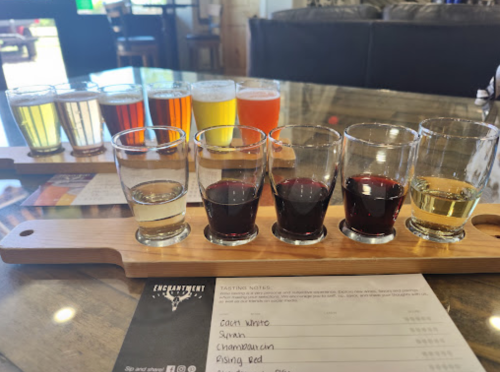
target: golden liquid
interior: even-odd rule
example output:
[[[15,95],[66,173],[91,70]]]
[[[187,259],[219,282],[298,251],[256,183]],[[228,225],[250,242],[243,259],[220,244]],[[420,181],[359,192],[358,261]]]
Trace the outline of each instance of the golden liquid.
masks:
[[[480,198],[481,194],[478,190],[467,182],[444,178],[432,177],[419,177],[413,179],[410,188],[412,210],[412,214],[414,222],[424,229],[436,230],[445,233],[451,233],[460,231],[465,223],[472,213]]]
[[[73,92],[59,96],[56,105],[61,123],[67,135],[76,154],[79,155],[91,154],[101,151],[103,146],[103,127],[101,114],[98,101],[98,93],[90,92]]]
[[[54,102],[27,105],[23,105],[24,101],[19,98],[15,103],[11,102],[12,111],[21,131],[29,146],[34,153],[41,153],[41,154],[54,152],[60,149],[61,145],[60,132],[60,123],[56,111]]]
[[[201,130],[210,127],[224,125],[234,125],[236,117],[236,99],[218,102],[200,101],[193,99],[193,109],[196,123],[198,130]],[[226,146],[230,144],[232,140],[233,133],[233,129],[222,129],[213,133],[207,133],[207,141],[210,145],[219,146]]]
[[[182,231],[185,225],[186,197],[186,191],[180,183],[173,181],[153,181],[140,184],[131,189],[131,198],[130,205],[134,215],[139,224],[140,233],[145,237],[149,239],[165,239],[176,235]]]

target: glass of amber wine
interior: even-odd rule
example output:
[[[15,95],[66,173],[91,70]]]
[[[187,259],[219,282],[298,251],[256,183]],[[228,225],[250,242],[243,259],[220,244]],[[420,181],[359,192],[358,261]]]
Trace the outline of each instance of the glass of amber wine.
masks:
[[[60,131],[60,122],[56,110],[55,104],[56,90],[51,86],[28,86],[5,91],[15,119],[31,151],[29,155],[36,156],[40,156],[51,155],[63,151],[61,144]]]
[[[99,102],[102,115],[105,123],[112,137],[122,131],[134,128],[140,128],[145,126],[145,118],[143,94],[143,90],[141,85],[133,84],[121,84],[102,87],[100,90]],[[130,145],[138,145],[144,141],[144,132],[136,131],[133,136],[129,135],[123,139],[130,141]]]
[[[185,221],[186,201],[188,182],[187,146],[184,132],[179,128],[165,127],[150,127],[130,129],[116,134],[112,139],[117,169],[123,190],[129,205],[139,225],[135,238],[141,243],[149,246],[162,247],[180,242],[189,235],[190,227]],[[142,145],[132,145],[138,136],[144,139]]]
[[[421,136],[415,170],[410,186],[412,213],[411,217],[407,222],[407,226],[411,232],[422,238],[443,243],[455,242],[461,240],[465,235],[463,227],[471,215],[480,198],[489,177],[495,157],[500,131],[494,125],[453,118],[432,118],[420,123],[419,132]]]
[[[190,84],[186,82],[175,81],[171,82],[160,82],[148,85],[147,90],[148,100],[153,126],[172,126],[182,129],[186,134],[186,141],[189,141],[192,115],[192,101]]]

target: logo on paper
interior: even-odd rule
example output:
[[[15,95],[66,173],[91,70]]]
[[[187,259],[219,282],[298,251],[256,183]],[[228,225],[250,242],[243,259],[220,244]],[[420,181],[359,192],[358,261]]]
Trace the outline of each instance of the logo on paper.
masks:
[[[177,368],[177,372],[186,372],[186,367],[183,365],[179,365]]]
[[[155,293],[152,297],[155,298],[164,296],[163,297],[171,301],[172,305],[172,311],[176,311],[180,303],[181,303],[193,297],[201,299],[205,289],[205,285],[155,285],[153,289]],[[177,369],[178,372],[185,372],[186,368],[185,366],[179,366]],[[179,367],[184,367],[184,371],[179,371]]]
[[[175,372],[175,370],[176,366],[174,365],[168,365],[166,368],[166,372]]]
[[[188,372],[194,372],[196,371],[196,367],[193,365],[192,365],[188,367]]]

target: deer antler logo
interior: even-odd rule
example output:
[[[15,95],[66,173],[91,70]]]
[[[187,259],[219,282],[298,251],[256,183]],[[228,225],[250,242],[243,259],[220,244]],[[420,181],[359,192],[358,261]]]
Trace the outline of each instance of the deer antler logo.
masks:
[[[192,297],[192,291],[190,286],[187,286],[180,290],[176,290],[172,289],[163,293],[164,297],[168,299],[172,302],[172,311],[176,311],[177,308],[180,303]]]

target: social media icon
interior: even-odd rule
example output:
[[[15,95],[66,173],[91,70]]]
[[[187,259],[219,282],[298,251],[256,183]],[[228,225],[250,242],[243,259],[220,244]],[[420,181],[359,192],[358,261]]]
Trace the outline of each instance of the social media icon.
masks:
[[[179,365],[177,368],[177,372],[186,372],[186,366],[182,365]]]
[[[195,372],[196,370],[196,366],[192,365],[188,367],[188,372]]]
[[[174,365],[168,365],[166,368],[166,372],[175,372],[175,370],[176,366]]]

